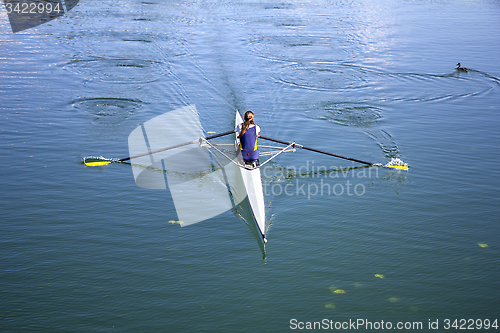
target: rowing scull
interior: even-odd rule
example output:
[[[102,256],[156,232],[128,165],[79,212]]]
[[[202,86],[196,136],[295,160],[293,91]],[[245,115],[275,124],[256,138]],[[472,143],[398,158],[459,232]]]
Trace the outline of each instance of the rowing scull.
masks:
[[[248,199],[253,217],[254,220],[264,243],[267,243],[266,232],[266,228],[265,205],[263,188],[261,178],[260,165],[255,165],[247,167],[243,161],[238,137],[239,133],[236,131],[236,141],[235,148],[239,165],[240,165],[239,170],[240,170],[244,186]],[[244,122],[238,110],[236,111],[235,128],[240,124]]]

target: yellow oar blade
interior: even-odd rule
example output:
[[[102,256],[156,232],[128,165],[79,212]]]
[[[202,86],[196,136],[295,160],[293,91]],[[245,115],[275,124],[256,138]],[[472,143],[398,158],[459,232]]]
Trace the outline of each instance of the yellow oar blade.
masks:
[[[402,165],[404,166],[394,165],[387,165],[384,167],[394,169],[404,170],[408,170],[408,166]]]
[[[110,161],[101,161],[97,162],[85,162],[85,166],[101,166],[106,165],[112,162]]]
[[[85,159],[84,157],[84,162],[85,166],[93,167],[98,166],[103,166],[109,164],[114,161],[106,159],[102,157],[86,157]]]
[[[402,159],[396,158],[392,158],[390,162],[383,166],[386,168],[396,169],[401,170],[408,170],[409,165],[401,160]]]

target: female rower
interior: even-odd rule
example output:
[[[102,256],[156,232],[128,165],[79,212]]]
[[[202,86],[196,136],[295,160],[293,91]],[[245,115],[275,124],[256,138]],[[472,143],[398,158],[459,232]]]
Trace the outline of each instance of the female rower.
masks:
[[[239,134],[240,144],[240,148],[242,152],[242,157],[246,164],[252,164],[256,161],[256,165],[259,165],[259,151],[257,147],[257,138],[260,133],[260,127],[254,123],[254,119],[255,115],[251,110],[247,110],[244,115],[244,122],[237,126],[237,130]]]

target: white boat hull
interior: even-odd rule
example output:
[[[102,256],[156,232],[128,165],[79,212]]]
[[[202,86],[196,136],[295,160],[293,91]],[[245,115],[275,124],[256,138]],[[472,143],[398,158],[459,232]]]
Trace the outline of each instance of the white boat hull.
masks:
[[[253,169],[248,169],[244,167],[239,167],[240,170],[244,186],[254,221],[259,231],[264,242],[266,242],[266,228],[265,205],[261,176],[260,167],[256,167]],[[243,166],[244,164],[239,146],[238,132],[236,135],[237,144],[236,145],[238,162]],[[237,126],[244,121],[238,111],[236,113],[235,126]]]

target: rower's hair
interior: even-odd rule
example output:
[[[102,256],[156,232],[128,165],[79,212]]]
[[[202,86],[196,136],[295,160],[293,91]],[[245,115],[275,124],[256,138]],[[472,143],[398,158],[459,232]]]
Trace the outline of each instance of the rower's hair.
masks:
[[[254,115],[253,111],[249,110],[245,112],[244,117],[244,121],[239,137],[241,138],[246,131],[247,131],[250,126],[254,124]]]

